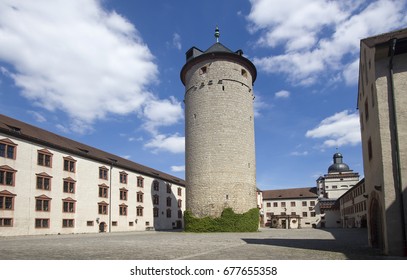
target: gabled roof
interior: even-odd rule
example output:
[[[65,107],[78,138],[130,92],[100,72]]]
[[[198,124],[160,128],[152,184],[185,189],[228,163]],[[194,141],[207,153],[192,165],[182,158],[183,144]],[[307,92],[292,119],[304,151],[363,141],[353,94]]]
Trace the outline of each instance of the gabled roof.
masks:
[[[315,187],[308,187],[304,188],[299,188],[285,189],[271,190],[267,190],[263,191],[263,200],[282,199],[297,198],[295,199],[308,198],[316,198],[318,197],[317,192],[317,188]]]
[[[9,117],[0,114],[0,132],[11,137],[35,143],[46,148],[54,149],[72,155],[94,160],[109,166],[112,164],[117,167],[137,173],[145,175],[183,186],[185,186],[185,181],[179,178],[154,169],[131,161],[113,154],[101,150],[56,134]]]

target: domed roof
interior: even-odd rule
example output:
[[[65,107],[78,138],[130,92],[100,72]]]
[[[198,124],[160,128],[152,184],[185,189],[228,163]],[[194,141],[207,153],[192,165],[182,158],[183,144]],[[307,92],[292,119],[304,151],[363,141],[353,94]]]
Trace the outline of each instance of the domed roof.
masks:
[[[334,162],[328,169],[328,173],[343,172],[350,171],[350,169],[348,165],[344,163],[343,162],[343,157],[341,153],[335,153],[333,156],[333,162]]]

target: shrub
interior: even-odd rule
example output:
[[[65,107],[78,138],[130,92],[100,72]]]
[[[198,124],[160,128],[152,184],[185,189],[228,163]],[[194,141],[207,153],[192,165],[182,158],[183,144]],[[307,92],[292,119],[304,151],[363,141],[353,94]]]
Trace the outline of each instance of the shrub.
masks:
[[[259,211],[256,207],[242,214],[237,214],[230,208],[225,208],[220,217],[216,218],[209,217],[197,218],[195,217],[187,210],[184,215],[185,227],[185,231],[190,232],[254,232],[258,230],[259,220]]]

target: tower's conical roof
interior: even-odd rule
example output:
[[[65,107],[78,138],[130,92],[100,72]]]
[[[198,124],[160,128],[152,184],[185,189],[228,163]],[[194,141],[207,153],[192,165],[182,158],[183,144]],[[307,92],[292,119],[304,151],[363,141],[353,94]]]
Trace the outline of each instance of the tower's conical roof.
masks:
[[[229,49],[222,44],[218,42],[217,42],[207,49],[204,53],[211,53],[218,52],[235,53]]]

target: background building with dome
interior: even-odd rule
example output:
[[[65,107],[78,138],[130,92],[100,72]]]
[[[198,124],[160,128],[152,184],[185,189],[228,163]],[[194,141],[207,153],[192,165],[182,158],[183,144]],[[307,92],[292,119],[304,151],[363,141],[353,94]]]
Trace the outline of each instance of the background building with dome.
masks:
[[[350,169],[348,165],[343,162],[343,155],[337,152],[333,156],[333,164],[328,167],[328,173],[318,178],[316,182],[316,187],[270,190],[263,191],[263,203],[264,215],[262,218],[263,226],[289,229],[311,227],[317,228],[330,227],[328,228],[344,226],[343,218],[341,221],[341,211],[339,199],[351,190],[354,190],[359,181],[359,174]],[[347,212],[357,213],[350,210],[355,208],[349,202],[344,205],[348,208]],[[353,193],[345,197],[347,198],[354,193]],[[351,221],[346,225],[351,225]],[[343,217],[349,217],[349,214]]]
[[[318,178],[316,182],[318,194],[318,206],[321,217],[321,219],[317,226],[318,227],[342,227],[340,211],[340,205],[338,199],[350,189],[354,187],[359,181],[359,174],[350,169],[348,165],[344,163],[342,154],[337,152],[333,156],[333,164],[329,166],[327,174]]]

